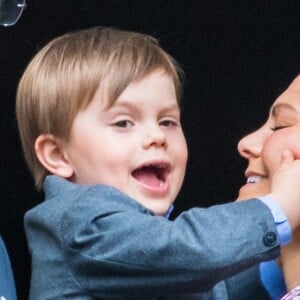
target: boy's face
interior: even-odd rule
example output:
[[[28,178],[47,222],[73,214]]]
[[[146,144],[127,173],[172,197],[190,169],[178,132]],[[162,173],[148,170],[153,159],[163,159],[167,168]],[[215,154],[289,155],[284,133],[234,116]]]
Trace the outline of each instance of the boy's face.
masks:
[[[104,93],[98,90],[94,98],[86,109],[78,113],[71,128],[70,138],[65,144],[64,150],[73,170],[73,176],[69,179],[76,183],[84,185],[97,184],[103,184],[112,186],[127,194],[146,207],[152,210],[158,215],[163,215],[175,199],[181,187],[185,173],[187,157],[187,148],[180,122],[180,111],[176,99],[175,89],[172,79],[162,71],[157,70],[139,81],[131,83],[123,92],[112,106],[108,108],[103,98]]]

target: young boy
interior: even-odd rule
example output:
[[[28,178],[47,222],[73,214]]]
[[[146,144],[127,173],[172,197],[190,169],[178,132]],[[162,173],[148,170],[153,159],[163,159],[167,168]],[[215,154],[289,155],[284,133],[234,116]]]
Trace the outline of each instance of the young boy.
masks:
[[[207,209],[195,208],[184,213],[172,222],[166,218],[181,187],[185,172],[187,156],[186,142],[181,128],[179,102],[181,91],[180,71],[174,60],[160,48],[156,40],[150,36],[108,28],[97,27],[64,35],[50,42],[33,59],[25,71],[18,88],[16,110],[22,144],[26,160],[39,190],[43,187],[45,194],[45,201],[25,214],[25,228],[32,259],[31,299],[181,299],[230,298],[236,291],[226,291],[226,285],[219,284],[210,291],[216,283],[255,265],[261,261],[274,259],[280,255],[280,226],[294,229],[300,225],[300,191],[296,178],[300,175],[300,168],[288,152],[284,158],[281,168],[274,176],[274,187],[270,196],[276,209],[280,206],[289,220],[280,219],[280,225],[276,225],[277,214],[259,199],[216,206]],[[243,289],[245,282],[237,282],[231,290]]]

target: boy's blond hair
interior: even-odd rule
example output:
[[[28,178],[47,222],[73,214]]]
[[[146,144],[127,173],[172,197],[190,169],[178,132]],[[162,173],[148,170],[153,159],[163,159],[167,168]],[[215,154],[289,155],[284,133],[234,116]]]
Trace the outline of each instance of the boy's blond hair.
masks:
[[[45,176],[49,173],[42,165],[37,158],[34,148],[35,140],[42,134],[52,134],[61,138],[68,139],[73,121],[77,113],[88,105],[92,99],[97,89],[102,87],[105,83],[108,105],[112,105],[125,88],[134,81],[139,80],[158,68],[163,70],[173,78],[178,102],[181,95],[181,71],[176,63],[158,44],[157,40],[150,36],[143,34],[102,27],[92,28],[69,33],[55,39],[42,48],[32,60],[25,71],[18,86],[16,102],[16,113],[21,141],[26,161],[35,181],[37,188],[41,189]]]

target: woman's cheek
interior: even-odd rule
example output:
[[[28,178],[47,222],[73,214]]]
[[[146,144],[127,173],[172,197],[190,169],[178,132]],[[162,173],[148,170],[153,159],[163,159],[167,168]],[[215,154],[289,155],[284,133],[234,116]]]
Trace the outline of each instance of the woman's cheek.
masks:
[[[262,154],[262,160],[265,167],[266,168],[268,177],[272,176],[276,170],[277,170],[280,165],[281,161],[281,156],[282,150],[281,150],[279,145],[273,145],[272,147],[272,143],[268,143],[263,149]],[[276,150],[275,148],[276,146]]]
[[[272,134],[266,141],[263,147],[262,152],[262,159],[265,166],[267,170],[269,176],[273,175],[275,171],[279,168],[282,158],[282,154],[284,150],[286,150],[289,143],[288,142],[286,134],[282,134],[282,132],[278,131]]]

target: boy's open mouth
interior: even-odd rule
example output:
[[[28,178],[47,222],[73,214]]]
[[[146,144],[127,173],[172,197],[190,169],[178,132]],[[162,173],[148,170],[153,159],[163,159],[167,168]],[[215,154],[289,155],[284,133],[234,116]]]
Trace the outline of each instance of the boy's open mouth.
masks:
[[[165,182],[170,169],[169,165],[165,164],[152,164],[148,165],[145,165],[137,169],[136,169],[132,172],[132,176],[138,181],[145,185],[152,187],[162,187]]]

